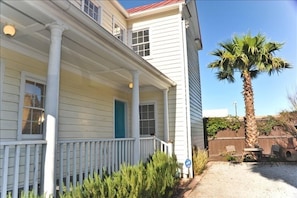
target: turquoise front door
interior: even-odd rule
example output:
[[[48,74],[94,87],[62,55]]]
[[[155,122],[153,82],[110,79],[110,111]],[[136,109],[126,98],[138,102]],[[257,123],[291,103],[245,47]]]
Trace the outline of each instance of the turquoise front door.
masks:
[[[125,138],[125,131],[126,127],[125,122],[125,103],[120,101],[115,100],[115,138]]]

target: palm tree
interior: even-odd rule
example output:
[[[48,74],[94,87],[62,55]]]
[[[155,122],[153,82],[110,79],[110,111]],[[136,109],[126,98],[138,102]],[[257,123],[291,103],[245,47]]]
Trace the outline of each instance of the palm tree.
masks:
[[[263,34],[259,34],[253,37],[249,33],[240,37],[235,35],[231,41],[219,43],[220,48],[210,53],[218,58],[207,66],[210,68],[215,68],[219,71],[216,73],[218,80],[226,80],[232,83],[235,81],[235,72],[240,72],[243,83],[243,93],[245,105],[245,143],[248,148],[255,148],[259,147],[258,140],[259,133],[257,129],[254,106],[254,99],[252,83],[252,79],[257,77],[261,73],[266,72],[270,75],[276,72],[277,74],[286,68],[290,68],[290,65],[284,60],[278,57],[274,57],[275,51],[278,51],[283,45],[283,43],[271,42],[267,42],[266,38]]]

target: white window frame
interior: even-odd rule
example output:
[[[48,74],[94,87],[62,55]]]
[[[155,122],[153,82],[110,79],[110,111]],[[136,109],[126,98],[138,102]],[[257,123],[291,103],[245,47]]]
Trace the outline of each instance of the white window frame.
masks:
[[[144,137],[145,136],[149,136],[154,135],[156,136],[158,132],[157,131],[157,107],[156,102],[147,102],[143,103],[140,103],[139,108],[139,130],[140,136]],[[153,105],[154,107],[154,120],[155,130],[153,135],[152,133],[146,134],[142,134],[141,131],[141,121],[142,121],[140,113],[140,108],[141,106],[145,106],[146,105]],[[152,119],[148,119],[146,120],[150,120]]]
[[[145,29],[133,30],[132,29],[131,38],[131,46],[134,52],[138,54],[143,57],[147,57],[151,56],[151,40],[150,29],[148,28],[143,28]],[[136,41],[138,42],[134,43],[133,33],[134,34],[135,33],[139,34],[139,32],[143,32],[142,38],[143,36],[143,41],[141,42],[139,42],[140,36],[139,38],[137,34]],[[144,37],[145,39],[144,32],[147,31],[148,31],[148,41],[144,41]],[[146,48],[145,48],[147,44],[149,45],[148,50],[148,54],[146,54]],[[141,53],[142,51],[143,53],[143,54]]]
[[[43,134],[22,134],[22,122],[24,102],[25,90],[25,84],[26,80],[28,80],[42,84],[44,84],[46,87],[46,78],[30,73],[26,72],[22,72],[21,75],[20,97],[19,100],[19,106],[18,125],[18,140],[27,139],[42,139],[44,134],[44,127],[42,133]],[[45,107],[42,109],[44,110]],[[45,122],[44,119],[43,122]],[[45,106],[45,104],[43,105]]]
[[[102,18],[101,14],[102,10],[101,12],[101,6],[97,4],[93,1],[91,0],[81,0],[81,10],[88,16],[93,20],[95,21],[99,24],[101,24],[101,18]],[[97,14],[97,18],[93,18],[95,17],[90,13],[86,11],[85,10],[85,1],[87,1],[89,4],[90,5],[97,7],[98,11],[99,12],[95,14]],[[89,5],[88,8],[90,8]]]
[[[126,30],[121,24],[115,21],[113,21],[112,31],[114,36],[124,43],[125,43],[124,40],[125,42],[126,33],[125,35]],[[118,27],[120,30],[120,34],[118,34],[115,26],[119,26]],[[121,38],[118,37],[118,35],[121,35]]]

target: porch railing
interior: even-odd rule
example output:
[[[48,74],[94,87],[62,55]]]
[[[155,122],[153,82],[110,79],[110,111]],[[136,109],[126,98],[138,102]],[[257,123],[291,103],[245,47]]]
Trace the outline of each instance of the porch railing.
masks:
[[[58,141],[56,160],[56,167],[57,189],[61,192],[65,186],[68,191],[72,185],[82,184],[84,179],[96,172],[100,175],[106,174],[110,174],[120,169],[121,164],[133,164],[134,160],[134,138],[124,138],[122,139],[96,139],[74,140],[62,140]],[[25,193],[31,190],[38,194],[42,176],[41,172],[43,166],[42,147],[47,141],[41,140],[39,141],[22,141],[0,142],[0,177],[1,198],[5,198],[8,192],[12,192],[12,197],[18,197],[21,188]],[[170,155],[172,154],[172,145],[153,136],[151,137],[140,138],[140,160],[144,162],[155,152],[159,150]]]
[[[46,141],[42,140],[37,140],[35,141],[18,141],[0,142],[0,147],[1,171],[1,179],[0,183],[1,191],[1,198],[5,198],[8,192],[12,192],[12,197],[17,198],[19,195],[19,189],[22,188],[25,193],[32,189],[37,195],[40,182],[41,173],[42,155],[42,146],[46,144]]]
[[[77,183],[82,184],[84,179],[96,172],[101,176],[105,173],[110,174],[115,171],[119,170],[121,164],[125,163],[128,164],[132,164],[133,160],[134,140],[133,138],[126,138],[122,139],[112,139],[72,140],[58,141],[58,149],[57,174],[59,190],[61,192],[64,185],[68,191],[71,183],[74,187]]]
[[[152,137],[144,137],[140,138],[140,146],[141,144],[140,153],[140,159],[144,162],[153,154],[157,151],[160,151],[166,153],[166,154],[171,156],[173,151],[172,143],[167,143],[158,138],[154,136],[150,136]]]

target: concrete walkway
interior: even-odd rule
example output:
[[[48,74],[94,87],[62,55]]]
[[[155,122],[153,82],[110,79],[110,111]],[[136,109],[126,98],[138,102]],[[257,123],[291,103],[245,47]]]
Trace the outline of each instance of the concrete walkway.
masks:
[[[189,198],[256,198],[297,198],[297,163],[247,163],[233,164],[226,162],[209,162],[207,170],[200,176],[194,178],[192,184],[195,183],[194,188],[184,194],[184,197]]]

